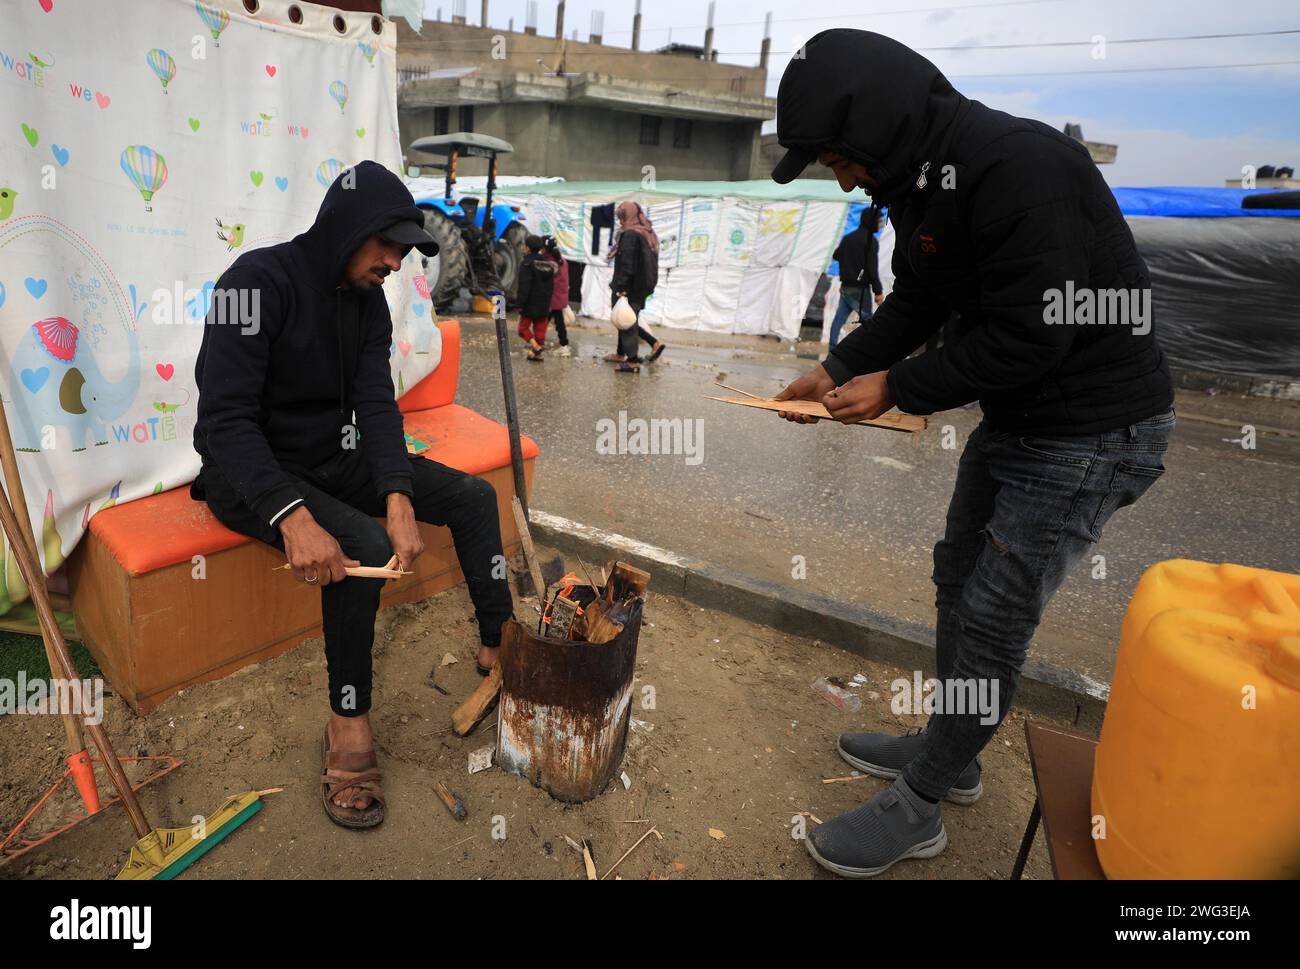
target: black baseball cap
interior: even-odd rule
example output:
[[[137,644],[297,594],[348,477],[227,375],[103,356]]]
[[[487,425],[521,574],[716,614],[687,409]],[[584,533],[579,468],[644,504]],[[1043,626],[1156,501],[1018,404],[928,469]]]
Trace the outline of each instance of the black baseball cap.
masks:
[[[379,233],[383,239],[402,245],[418,249],[424,256],[431,257],[439,253],[439,246],[435,239],[419,223],[409,220],[400,220]]]
[[[777,183],[786,184],[797,178],[807,166],[818,160],[818,152],[808,148],[800,147],[788,148],[783,158],[777,163],[772,172],[771,177]]]

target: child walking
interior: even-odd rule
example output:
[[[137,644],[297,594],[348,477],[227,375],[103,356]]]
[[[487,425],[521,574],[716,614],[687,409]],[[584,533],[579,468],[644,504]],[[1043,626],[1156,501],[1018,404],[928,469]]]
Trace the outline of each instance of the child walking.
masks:
[[[527,253],[520,269],[517,296],[520,314],[518,328],[519,335],[526,341],[529,347],[528,360],[534,362],[543,361],[544,343],[554,291],[557,264],[543,254],[544,243],[541,237],[529,234],[524,241]]]
[[[557,265],[552,299],[550,305],[550,320],[555,329],[559,345],[557,355],[563,357],[571,356],[564,314],[569,305],[569,273],[567,263],[561,252],[557,241],[554,236],[547,236],[543,239],[545,255]]]

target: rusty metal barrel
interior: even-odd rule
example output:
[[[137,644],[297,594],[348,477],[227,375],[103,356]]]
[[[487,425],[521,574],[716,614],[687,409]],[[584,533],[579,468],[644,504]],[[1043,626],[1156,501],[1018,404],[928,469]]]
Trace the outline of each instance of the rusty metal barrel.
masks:
[[[570,803],[584,802],[600,794],[617,774],[623,757],[630,715],[634,672],[641,619],[640,611],[613,640],[602,644],[541,638],[511,619],[505,626],[500,657],[502,680],[499,702],[496,765],[525,778],[559,800]]]

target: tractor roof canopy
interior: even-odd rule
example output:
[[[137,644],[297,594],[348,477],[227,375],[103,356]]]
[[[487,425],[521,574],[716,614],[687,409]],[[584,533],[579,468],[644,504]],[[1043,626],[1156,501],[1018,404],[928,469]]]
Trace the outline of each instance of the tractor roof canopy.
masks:
[[[442,135],[428,136],[415,139],[409,146],[410,150],[423,152],[430,155],[448,156],[454,149],[463,155],[490,157],[496,154],[507,154],[513,152],[513,147],[510,143],[498,138],[474,132],[459,132]]]

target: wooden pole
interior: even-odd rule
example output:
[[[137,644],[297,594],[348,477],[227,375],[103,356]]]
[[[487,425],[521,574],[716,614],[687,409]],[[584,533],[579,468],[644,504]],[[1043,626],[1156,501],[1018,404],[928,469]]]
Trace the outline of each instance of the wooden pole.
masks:
[[[27,585],[47,643],[53,650],[52,672],[70,680],[80,679],[69,653],[51,606],[41,573],[25,541],[7,493],[0,491],[0,526],[7,537],[21,573]],[[101,724],[93,724],[87,721],[85,725],[120,796],[138,836],[144,838],[151,829],[131,785],[122,768]]]
[[[529,518],[527,496],[516,398],[511,365],[505,310],[506,297],[502,293],[494,301],[494,310],[499,358],[505,402],[515,493],[523,508],[525,519]],[[545,590],[541,588],[538,592],[539,599],[544,597]]]
[[[36,549],[34,532],[30,518],[4,407],[0,401],[0,465],[3,469],[5,488],[12,497],[21,532],[33,561],[40,562]],[[62,718],[67,738],[70,756],[76,756],[85,750],[85,742],[80,724],[73,715],[65,711]],[[43,633],[42,637],[52,677],[60,676],[56,663],[56,656],[49,637]],[[42,573],[38,582],[44,589],[44,577]]]

